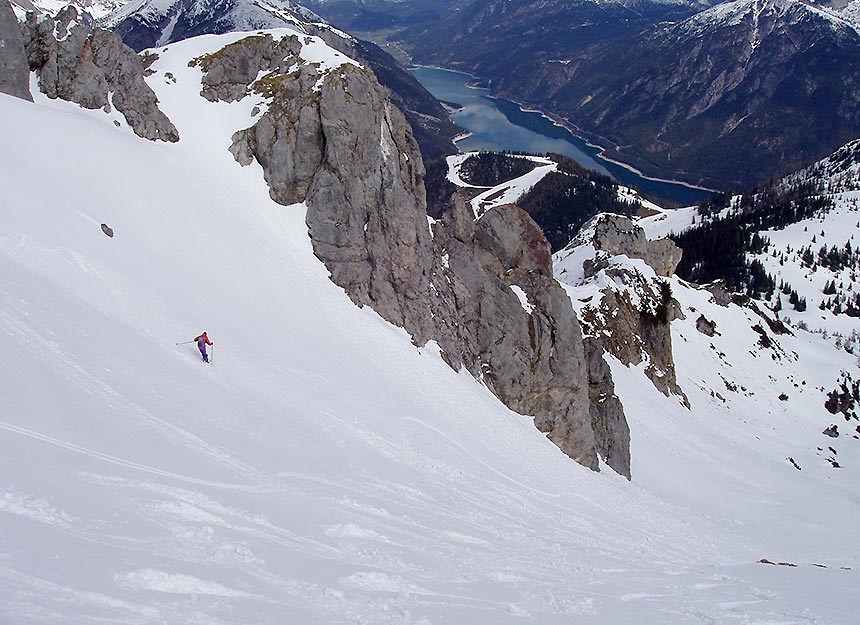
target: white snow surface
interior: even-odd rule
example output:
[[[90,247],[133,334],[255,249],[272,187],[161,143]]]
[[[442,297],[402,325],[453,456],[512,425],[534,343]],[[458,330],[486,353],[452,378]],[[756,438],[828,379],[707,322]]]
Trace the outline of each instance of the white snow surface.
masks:
[[[850,267],[835,271],[823,266],[809,267],[802,262],[802,249],[810,247],[815,258],[821,247],[842,249],[848,244],[855,249],[860,243],[860,164],[855,163],[847,167],[841,167],[829,157],[811,167],[786,177],[781,184],[786,185],[812,177],[824,178],[825,195],[833,201],[833,209],[777,230],[771,229],[758,232],[771,244],[765,252],[749,257],[761,261],[767,272],[779,283],[785,282],[807,301],[807,310],[800,312],[789,304],[786,294],[776,293],[770,305],[775,305],[777,296],[781,298],[780,316],[793,326],[803,326],[824,336],[833,344],[841,347],[849,337],[856,347],[860,328],[859,320],[844,314],[836,315],[830,310],[819,308],[822,302],[832,298],[823,292],[826,285],[832,281],[841,295],[854,296],[857,277]],[[663,209],[655,207],[653,215],[637,221],[651,240],[681,233],[703,220],[695,206],[678,209]],[[734,196],[730,207],[718,213],[721,217],[737,209],[739,196]],[[856,147],[856,140],[844,148]]]
[[[632,427],[633,481],[585,469],[568,459],[523,417],[510,411],[468,374],[451,371],[433,343],[421,348],[370,310],[355,307],[311,252],[303,205],[279,206],[271,200],[258,165],[241,168],[227,151],[232,133],[251,124],[252,97],[229,105],[200,98],[200,71],[187,61],[231,39],[211,36],[170,45],[147,78],[182,137],[178,145],[141,141],[114,116],[60,102],[29,103],[0,94],[0,174],[0,347],[6,365],[0,383],[0,620],[4,625],[189,623],[467,625],[606,623],[853,623],[856,617],[860,566],[857,455],[840,444],[841,471],[833,470],[817,453],[821,391],[843,361],[822,342],[801,334],[787,345],[800,359],[748,358],[751,330],[728,312],[711,308],[701,292],[684,294],[684,305],[711,314],[736,350],[724,352],[748,391],[724,403],[711,395],[722,358],[701,335],[680,325],[675,356],[694,410],[656,392],[638,370],[612,367]],[[202,364],[191,339],[205,329],[214,343],[212,366]],[[789,403],[775,399],[790,375],[796,376]],[[797,563],[797,568],[759,564],[759,558]],[[799,472],[785,460],[791,454],[804,469]],[[101,233],[102,222],[114,229],[113,239]]]
[[[656,206],[653,214],[637,221],[637,224],[643,228],[649,241],[665,238],[671,234],[680,234],[701,220],[696,206],[673,209],[664,209]]]
[[[468,152],[447,157],[448,171],[447,177],[449,181],[462,188],[486,189],[478,194],[469,202],[477,219],[492,208],[508,204],[515,203],[529,191],[549,173],[557,170],[557,163],[547,158],[531,156],[509,155],[513,158],[520,158],[534,162],[535,168],[521,176],[492,187],[479,187],[468,183],[463,180],[460,173],[461,166],[468,158],[477,154],[477,152]]]

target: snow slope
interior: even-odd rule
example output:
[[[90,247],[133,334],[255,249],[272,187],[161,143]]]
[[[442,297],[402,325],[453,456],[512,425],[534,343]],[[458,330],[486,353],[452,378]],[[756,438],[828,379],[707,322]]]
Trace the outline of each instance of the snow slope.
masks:
[[[860,148],[860,142],[854,141],[810,167],[784,178],[776,186],[787,188],[796,183],[814,181],[820,186],[821,191],[810,192],[810,197],[822,196],[832,202],[832,207],[778,229],[772,228],[757,232],[769,243],[767,249],[760,254],[750,255],[750,259],[758,259],[778,284],[785,283],[807,302],[806,310],[800,311],[790,305],[785,293],[776,292],[769,306],[775,306],[779,298],[779,315],[793,326],[803,327],[823,335],[839,348],[846,344],[857,353],[860,324],[857,317],[834,313],[832,308],[823,307],[837,292],[842,300],[854,298],[857,272],[856,259],[836,268],[828,266],[817,257],[821,248],[844,250],[847,244],[852,249],[860,245],[860,158],[854,163],[854,155]],[[639,221],[650,240],[683,232],[703,220],[696,207],[668,210],[653,206],[654,214]],[[716,217],[724,217],[739,209],[740,196],[734,196],[731,206],[722,210]],[[804,252],[809,247],[814,262],[803,261]],[[825,292],[828,283],[833,283],[834,294]]]
[[[521,624],[618,623],[852,623],[859,590],[857,462],[839,474],[810,462],[798,473],[783,457],[803,444],[811,425],[806,418],[771,435],[755,400],[734,404],[756,414],[736,413],[695,396],[691,413],[654,391],[636,371],[613,368],[633,426],[633,481],[584,469],[563,455],[525,417],[512,413],[468,374],[451,371],[432,345],[415,349],[405,332],[354,306],[313,256],[301,205],[285,207],[271,202],[258,165],[240,168],[227,150],[232,132],[250,124],[253,102],[211,103],[199,98],[200,74],[187,60],[238,36],[204,37],[170,45],[148,79],[183,139],[173,146],[142,141],[108,115],[59,102],[26,103],[0,94],[0,135],[8,147],[0,157],[0,346],[6,365],[0,384],[0,619],[4,625],[75,623]],[[189,340],[205,328],[214,342],[212,367],[203,364]],[[796,562],[797,568],[759,565],[761,557]],[[114,229],[113,239],[101,233],[101,222]]]

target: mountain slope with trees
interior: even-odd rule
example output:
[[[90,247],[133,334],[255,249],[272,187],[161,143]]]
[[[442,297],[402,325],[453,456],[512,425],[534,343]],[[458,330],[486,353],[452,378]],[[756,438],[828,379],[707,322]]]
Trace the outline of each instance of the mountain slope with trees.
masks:
[[[607,2],[535,0],[513,3],[496,0],[479,0],[457,7],[430,25],[407,25],[382,34],[405,45],[417,62],[461,69],[484,78],[497,95],[543,110],[569,123],[582,136],[606,148],[607,155],[658,177],[681,180],[727,191],[749,187],[823,157],[860,134],[860,37],[853,22],[799,0],[740,0],[714,5],[685,2]]]
[[[740,195],[720,194],[692,209],[681,211],[676,218],[668,212],[642,221],[655,237],[671,230],[673,238],[684,251],[684,258],[678,268],[678,276],[699,283],[721,280],[732,290],[766,301],[782,316],[796,324],[827,335],[833,340],[853,351],[858,339],[857,319],[860,315],[860,299],[855,286],[860,267],[857,249],[860,238],[860,141],[853,141],[830,156],[799,172]],[[666,224],[674,219],[678,219],[674,227]]]

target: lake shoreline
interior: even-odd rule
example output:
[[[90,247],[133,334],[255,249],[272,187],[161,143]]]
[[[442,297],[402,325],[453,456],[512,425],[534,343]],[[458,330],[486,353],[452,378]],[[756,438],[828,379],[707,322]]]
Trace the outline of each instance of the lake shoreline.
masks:
[[[509,102],[518,106],[521,112],[538,114],[556,126],[566,131],[581,141],[589,147],[595,150],[594,156],[604,161],[625,169],[641,178],[655,182],[684,186],[690,189],[712,193],[718,192],[718,190],[691,183],[683,180],[664,178],[647,174],[632,165],[606,155],[607,148],[588,139],[578,133],[578,128],[567,119],[539,108],[528,108],[521,102],[506,97],[487,95],[489,99]]]
[[[620,184],[637,188],[649,195],[660,197],[673,203],[687,205],[691,200],[687,198],[680,200],[678,196],[689,196],[689,193],[672,192],[672,186],[703,196],[717,191],[710,188],[682,180],[661,177],[648,174],[638,169],[633,165],[607,155],[608,148],[579,134],[578,128],[568,120],[540,108],[535,108],[505,97],[490,95],[490,89],[479,84],[488,84],[478,76],[462,70],[430,65],[414,64],[409,69],[449,73],[464,77],[462,87],[471,90],[486,91],[485,97],[493,102],[495,107],[503,114],[511,125],[519,127],[546,138],[558,139],[567,143],[601,168]],[[532,124],[528,125],[526,121],[513,118],[504,109],[502,104],[514,106],[522,116],[537,116],[569,136],[546,134]],[[617,171],[613,173],[602,165],[612,166],[629,174],[620,178]],[[621,179],[633,177],[650,184],[641,185],[634,181]],[[468,138],[462,135],[457,137],[456,141]],[[515,151],[515,148],[503,148]]]

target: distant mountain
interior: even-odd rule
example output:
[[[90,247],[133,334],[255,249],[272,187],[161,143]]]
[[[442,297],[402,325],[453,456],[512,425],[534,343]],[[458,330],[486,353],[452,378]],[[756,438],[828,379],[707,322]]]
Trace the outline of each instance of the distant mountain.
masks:
[[[808,0],[809,4],[817,8],[830,13],[838,18],[846,20],[856,26],[860,26],[860,0]]]
[[[10,0],[12,6],[19,18],[23,20],[24,15],[29,11],[34,11],[39,14],[53,16],[61,9],[68,5],[74,6],[85,19],[97,19],[105,16],[123,6],[127,0]]]
[[[136,50],[163,45],[202,34],[222,34],[228,32],[249,31],[305,23],[322,23],[323,19],[289,0],[275,0],[265,3],[243,0],[133,0],[101,21],[103,25],[119,33],[126,44]]]
[[[559,86],[544,97],[545,105],[567,117],[594,136],[606,137],[617,147],[608,153],[644,169],[723,188],[759,182],[829,153],[860,135],[860,35],[850,24],[796,0],[741,0],[716,6],[678,24],[656,26],[621,44],[604,43],[543,74],[543,84],[554,79]]]
[[[460,131],[450,120],[444,107],[390,55],[374,44],[354,38],[332,27],[311,11],[289,0],[272,0],[264,3],[251,0],[134,0],[100,21],[102,25],[119,33],[127,45],[137,51],[167,44],[203,34],[219,34],[289,26],[320,37],[330,46],[370,66],[382,84],[392,91],[392,99],[406,114],[426,160],[457,152],[451,140]]]
[[[651,174],[726,189],[746,187],[820,158],[860,135],[860,37],[856,29],[857,2],[840,9],[814,6],[797,0],[743,0],[715,5],[687,2],[604,2],[545,0],[479,0],[451,11],[433,24],[405,25],[385,35],[403,42],[418,62],[460,68],[488,79],[494,93],[565,118],[583,136],[608,148],[608,155]],[[328,12],[328,4],[313,6]]]
[[[340,0],[310,0],[308,5],[342,28],[372,31],[380,38],[402,42],[418,62],[471,69],[495,81],[533,62],[547,62],[591,43],[632,33],[655,21],[687,17],[711,4],[685,0],[614,0],[597,2],[593,0],[523,0],[516,2],[501,0],[475,0],[454,2],[443,7],[420,0],[365,3]]]

